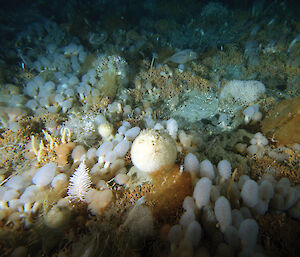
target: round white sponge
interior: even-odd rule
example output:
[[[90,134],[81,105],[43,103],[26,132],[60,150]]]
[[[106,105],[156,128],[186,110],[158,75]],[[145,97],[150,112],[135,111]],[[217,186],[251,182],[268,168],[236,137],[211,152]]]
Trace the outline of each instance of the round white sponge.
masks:
[[[171,136],[167,134],[162,131],[148,129],[142,131],[139,135],[134,141],[132,145],[131,152],[131,159],[133,164],[140,170],[144,172],[153,172],[159,170],[165,166],[174,165],[177,155],[177,151],[176,144],[174,140]]]

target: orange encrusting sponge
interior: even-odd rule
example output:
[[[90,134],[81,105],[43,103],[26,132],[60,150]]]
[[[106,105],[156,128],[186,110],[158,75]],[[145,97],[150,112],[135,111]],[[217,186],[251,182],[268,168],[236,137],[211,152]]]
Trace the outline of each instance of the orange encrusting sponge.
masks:
[[[146,199],[149,204],[152,208],[152,212],[155,217],[159,219],[165,220],[178,215],[177,211],[181,210],[182,204],[186,196],[192,195],[193,189],[192,180],[190,174],[186,172],[180,170],[179,165],[172,165],[164,168],[156,172],[151,173],[151,177],[153,182],[153,187],[150,193],[146,193]]]
[[[262,130],[263,134],[274,140],[278,141],[279,144],[284,145],[292,145],[296,143],[300,143],[300,97],[295,97],[297,98],[289,99],[285,100],[276,105],[274,109],[269,112],[262,122]]]

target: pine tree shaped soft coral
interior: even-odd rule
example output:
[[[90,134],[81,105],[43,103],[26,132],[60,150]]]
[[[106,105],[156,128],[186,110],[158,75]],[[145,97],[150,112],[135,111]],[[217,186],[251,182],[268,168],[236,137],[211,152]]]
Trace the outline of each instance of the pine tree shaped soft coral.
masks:
[[[68,189],[68,195],[71,201],[80,201],[85,202],[85,196],[91,185],[91,180],[88,169],[83,161],[76,170],[70,178]]]

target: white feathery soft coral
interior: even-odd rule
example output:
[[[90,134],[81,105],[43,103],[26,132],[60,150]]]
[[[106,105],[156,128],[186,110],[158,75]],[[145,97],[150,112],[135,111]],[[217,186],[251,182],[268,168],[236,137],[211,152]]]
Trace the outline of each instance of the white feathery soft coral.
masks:
[[[82,162],[70,178],[68,189],[68,197],[73,201],[81,201],[85,202],[85,196],[87,192],[90,188],[92,182],[89,173],[89,171],[84,162]]]

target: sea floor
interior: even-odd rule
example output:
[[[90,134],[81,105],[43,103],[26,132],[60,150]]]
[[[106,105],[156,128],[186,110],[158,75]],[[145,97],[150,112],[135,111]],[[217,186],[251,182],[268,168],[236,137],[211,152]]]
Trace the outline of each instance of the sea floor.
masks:
[[[272,2],[264,1],[235,3],[187,1],[133,1],[69,1],[62,9],[60,1],[24,1],[18,6],[8,3],[0,10],[0,229],[0,256],[266,256],[298,256],[300,241],[300,27],[296,4],[292,1]],[[258,229],[256,234],[249,228],[249,238],[254,237],[254,244],[248,244],[234,214],[238,212],[242,220],[254,221]],[[211,186],[205,203],[201,204],[196,192],[197,184],[205,177],[209,177]],[[133,148],[140,136],[149,132],[156,134],[150,139],[153,144],[141,146],[139,158]],[[225,198],[229,205],[220,218],[215,207],[219,197]],[[219,164],[223,159],[230,163],[229,175],[225,178]],[[255,185],[245,196],[245,182],[251,179]],[[203,160],[210,162],[212,175],[207,175]],[[254,206],[248,201],[248,195],[258,193],[256,198]],[[263,190],[262,183],[270,183],[271,193]],[[225,234],[229,226],[236,234]],[[148,172],[148,167],[159,167]],[[193,221],[196,227],[188,227]]]

